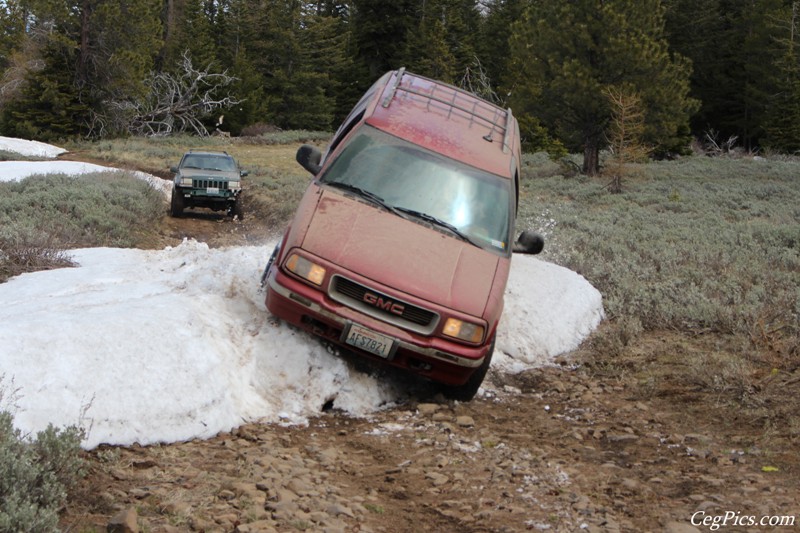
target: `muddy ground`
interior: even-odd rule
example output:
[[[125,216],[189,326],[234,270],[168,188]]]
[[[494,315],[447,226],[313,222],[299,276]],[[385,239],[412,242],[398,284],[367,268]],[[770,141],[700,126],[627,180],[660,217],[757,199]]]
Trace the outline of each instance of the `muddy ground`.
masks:
[[[61,525],[67,531],[195,531],[218,532],[286,531],[463,532],[520,531],[800,531],[800,465],[798,461],[800,370],[753,372],[742,387],[713,386],[711,378],[693,375],[698,367],[687,362],[710,352],[725,353],[727,340],[713,335],[692,336],[678,332],[656,332],[632,341],[621,353],[603,354],[602,343],[587,342],[577,352],[563,356],[551,367],[530,370],[518,375],[489,374],[486,391],[470,403],[454,403],[435,396],[423,396],[363,418],[353,418],[326,404],[306,428],[251,423],[209,440],[148,447],[101,447],[87,453],[88,473],[64,509]],[[234,221],[208,213],[177,219],[166,218],[161,234],[148,243],[155,247],[191,236],[217,246],[262,243],[269,233],[254,220]]]

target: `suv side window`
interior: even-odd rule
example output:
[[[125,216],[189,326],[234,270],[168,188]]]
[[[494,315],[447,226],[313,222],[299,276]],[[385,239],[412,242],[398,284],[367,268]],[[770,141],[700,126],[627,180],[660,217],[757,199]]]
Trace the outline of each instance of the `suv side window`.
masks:
[[[379,87],[383,87],[386,78],[390,76],[391,72],[386,74],[373,84],[362,97],[353,109],[337,131],[323,158],[323,163],[327,159],[328,155],[334,151],[342,141],[363,117],[365,113],[367,105],[372,101],[375,93]]]
[[[363,117],[366,110],[362,108],[360,112],[354,117],[352,119],[345,122],[331,143],[327,151],[326,156],[334,151],[340,143]]]

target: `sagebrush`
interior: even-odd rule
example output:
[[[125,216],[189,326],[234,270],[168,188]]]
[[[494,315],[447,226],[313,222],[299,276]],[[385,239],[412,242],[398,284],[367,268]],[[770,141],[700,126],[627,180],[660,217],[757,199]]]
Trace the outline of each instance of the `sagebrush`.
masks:
[[[60,174],[30,177],[18,182],[0,182],[0,282],[19,273],[71,265],[69,255],[63,251],[70,248],[104,246],[127,247],[135,246],[140,234],[153,226],[165,214],[166,198],[145,181],[120,172],[102,172],[83,175],[79,177]]]
[[[524,165],[519,228],[539,230],[548,238],[543,257],[582,274],[602,293],[608,318],[620,325],[640,324],[644,330],[671,329],[697,333],[710,332],[747,336],[760,347],[778,351],[788,367],[800,356],[800,196],[799,163],[793,160],[742,159],[738,160],[689,157],[675,161],[650,163],[639,167],[639,179],[629,181],[623,194],[608,194],[603,182],[582,177],[570,179],[548,171],[545,177],[537,177],[537,165]]]
[[[4,377],[0,375],[0,532],[49,532],[58,530],[58,512],[66,503],[68,494],[84,474],[84,463],[80,445],[84,437],[84,431],[76,426],[60,429],[50,425],[31,439],[14,426],[14,418],[10,411],[15,405],[17,390],[7,390]]]

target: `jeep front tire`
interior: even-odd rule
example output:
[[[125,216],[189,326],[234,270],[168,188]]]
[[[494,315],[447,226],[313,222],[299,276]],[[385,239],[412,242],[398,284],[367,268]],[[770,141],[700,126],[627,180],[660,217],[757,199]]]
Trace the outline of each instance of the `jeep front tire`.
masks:
[[[182,193],[174,187],[172,193],[170,207],[170,215],[173,217],[178,217],[182,215],[184,207],[184,201]]]
[[[242,198],[238,197],[235,202],[231,210],[231,215],[234,217],[238,217],[238,220],[243,220],[244,216],[244,212]]]

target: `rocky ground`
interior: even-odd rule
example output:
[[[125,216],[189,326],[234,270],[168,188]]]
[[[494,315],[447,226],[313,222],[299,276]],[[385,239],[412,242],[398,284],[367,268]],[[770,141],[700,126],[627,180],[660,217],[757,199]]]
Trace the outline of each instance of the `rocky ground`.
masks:
[[[796,531],[799,527],[759,526],[762,517],[788,517],[800,521],[800,479],[795,435],[785,431],[765,432],[739,405],[666,379],[655,386],[642,384],[642,369],[621,373],[600,372],[579,353],[554,365],[513,376],[491,375],[487,392],[469,403],[454,403],[435,397],[389,408],[366,418],[354,418],[333,409],[323,412],[306,427],[248,424],[210,440],[149,447],[103,447],[89,453],[89,473],[64,513],[62,524],[67,530],[251,532],[287,531],[376,532],[456,531],[460,532],[517,531],[714,531],[713,519],[721,531]],[[764,383],[762,388],[798,393],[799,371]],[[667,365],[666,359],[645,363],[640,354],[627,364]],[[672,333],[641,343],[670,345]],[[690,347],[703,350],[705,341]]]
[[[148,447],[103,447],[87,452],[87,474],[63,511],[61,525],[65,531],[220,532],[371,532],[640,531],[800,531],[800,464],[797,451],[800,434],[800,368],[749,374],[741,387],[714,386],[713,376],[697,376],[693,358],[724,352],[725,339],[713,335],[693,336],[676,332],[649,333],[614,355],[604,352],[602,343],[587,342],[578,352],[564,356],[551,367],[530,370],[518,375],[489,374],[486,391],[470,403],[455,403],[431,395],[390,407],[367,418],[353,418],[329,405],[302,428],[252,423],[209,440]],[[217,245],[241,245],[264,241],[266,235],[257,223],[200,215],[164,220],[163,233],[151,243],[154,248],[190,236]]]

